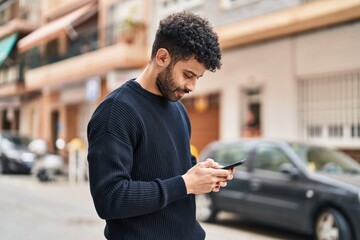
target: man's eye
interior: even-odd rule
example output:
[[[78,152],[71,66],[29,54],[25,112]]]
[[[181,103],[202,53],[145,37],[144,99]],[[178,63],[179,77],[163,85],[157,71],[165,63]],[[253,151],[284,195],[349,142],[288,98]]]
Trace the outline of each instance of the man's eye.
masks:
[[[190,76],[186,74],[184,74],[185,78],[189,78],[188,79],[192,77],[193,76]]]

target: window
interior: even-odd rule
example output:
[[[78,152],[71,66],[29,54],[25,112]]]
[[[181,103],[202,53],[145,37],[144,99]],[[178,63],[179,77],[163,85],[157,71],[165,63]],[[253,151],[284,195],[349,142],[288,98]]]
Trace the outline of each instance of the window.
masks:
[[[309,135],[307,136],[314,137],[321,137],[322,135],[322,126],[316,125],[315,126],[309,125],[307,129],[308,130],[307,134]]]
[[[205,1],[203,0],[156,0],[156,8],[157,6],[156,12],[157,10],[156,17],[156,22],[160,21],[160,19],[162,19],[172,13],[182,11],[188,11],[193,12],[197,14],[202,14],[202,9],[204,5]]]
[[[241,7],[258,2],[260,0],[221,0],[221,7],[224,9],[231,9],[235,7]]]
[[[160,6],[163,10],[164,11],[169,12],[175,11],[179,11],[179,9],[191,11],[199,8],[203,5],[204,1],[205,0],[157,0],[158,2],[159,8]]]
[[[19,6],[19,10],[20,17],[29,21],[36,23],[40,21],[41,3],[43,2],[40,0],[19,0],[18,2]]]
[[[249,149],[247,145],[245,144],[233,144],[235,145],[230,145],[222,148],[218,150],[212,154],[212,158],[220,164],[225,166],[241,160],[246,157],[247,157]],[[237,168],[244,168],[244,165],[242,165]]]
[[[359,172],[360,169],[358,164],[354,160],[350,159],[347,155],[339,151],[318,147],[310,147],[307,151],[307,158],[308,166],[309,170],[314,171],[324,171],[328,173],[345,173],[343,172],[354,173]]]
[[[328,134],[330,138],[335,137],[342,137],[343,135],[343,126],[341,125],[329,125]]]
[[[121,1],[115,1],[108,7],[107,12],[107,18],[108,24],[106,33],[107,35],[107,45],[111,45],[117,42],[126,41],[134,41],[131,33],[135,33],[135,31],[144,26],[144,12],[141,0],[123,0]],[[127,39],[130,37],[132,39]]]
[[[8,77],[7,82],[10,83],[15,82],[17,81],[19,76],[18,73],[18,65],[14,65],[16,66],[12,66],[8,68]]]
[[[244,100],[246,108],[244,113],[243,111],[243,124],[242,136],[245,137],[259,137],[261,134],[261,91],[258,87],[253,89],[248,89],[246,90],[244,95],[245,99]]]
[[[281,168],[284,164],[292,164],[292,163],[288,156],[278,147],[270,145],[260,145],[257,149],[255,157],[255,167],[256,169],[267,170],[271,171],[280,172]]]
[[[351,136],[352,138],[359,137],[360,135],[360,123],[356,124],[352,124],[351,129]]]
[[[349,72],[329,74],[307,77],[299,79],[299,88],[300,132],[303,139],[320,139],[330,141],[337,141],[353,143],[355,141],[360,141],[360,71],[349,71]]]

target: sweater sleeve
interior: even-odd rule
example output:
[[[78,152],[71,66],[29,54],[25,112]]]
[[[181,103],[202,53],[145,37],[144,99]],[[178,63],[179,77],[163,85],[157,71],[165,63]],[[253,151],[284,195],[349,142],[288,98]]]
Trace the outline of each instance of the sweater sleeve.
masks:
[[[191,162],[192,166],[195,166],[197,163],[197,158],[193,155],[191,155]]]
[[[181,176],[176,176],[165,180],[155,179],[152,181],[133,181],[131,178],[131,172],[133,160],[133,148],[131,139],[134,138],[133,133],[129,128],[129,124],[125,122],[117,121],[117,126],[116,133],[121,135],[114,135],[114,128],[108,127],[105,119],[112,119],[107,117],[107,111],[114,112],[112,108],[102,106],[103,110],[99,110],[90,122],[88,129],[89,147],[88,154],[90,187],[95,207],[99,216],[104,219],[113,219],[133,217],[150,213],[160,209],[181,198],[187,196],[185,184]],[[123,114],[117,107],[116,117],[129,115],[129,109],[123,106]]]

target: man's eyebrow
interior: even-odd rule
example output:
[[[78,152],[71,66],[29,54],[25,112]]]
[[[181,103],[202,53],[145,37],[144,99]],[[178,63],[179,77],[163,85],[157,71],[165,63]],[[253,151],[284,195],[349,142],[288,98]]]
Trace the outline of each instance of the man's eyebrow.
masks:
[[[194,76],[196,76],[198,78],[202,77],[203,75],[198,76],[197,74],[190,70],[185,69],[184,71],[193,75]]]

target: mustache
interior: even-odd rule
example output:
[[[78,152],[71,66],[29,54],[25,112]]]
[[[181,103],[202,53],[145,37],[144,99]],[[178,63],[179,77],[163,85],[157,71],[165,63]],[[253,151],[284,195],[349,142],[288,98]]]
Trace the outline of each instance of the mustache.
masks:
[[[187,94],[191,92],[189,89],[183,89],[179,88],[174,91],[179,91],[183,92]]]

